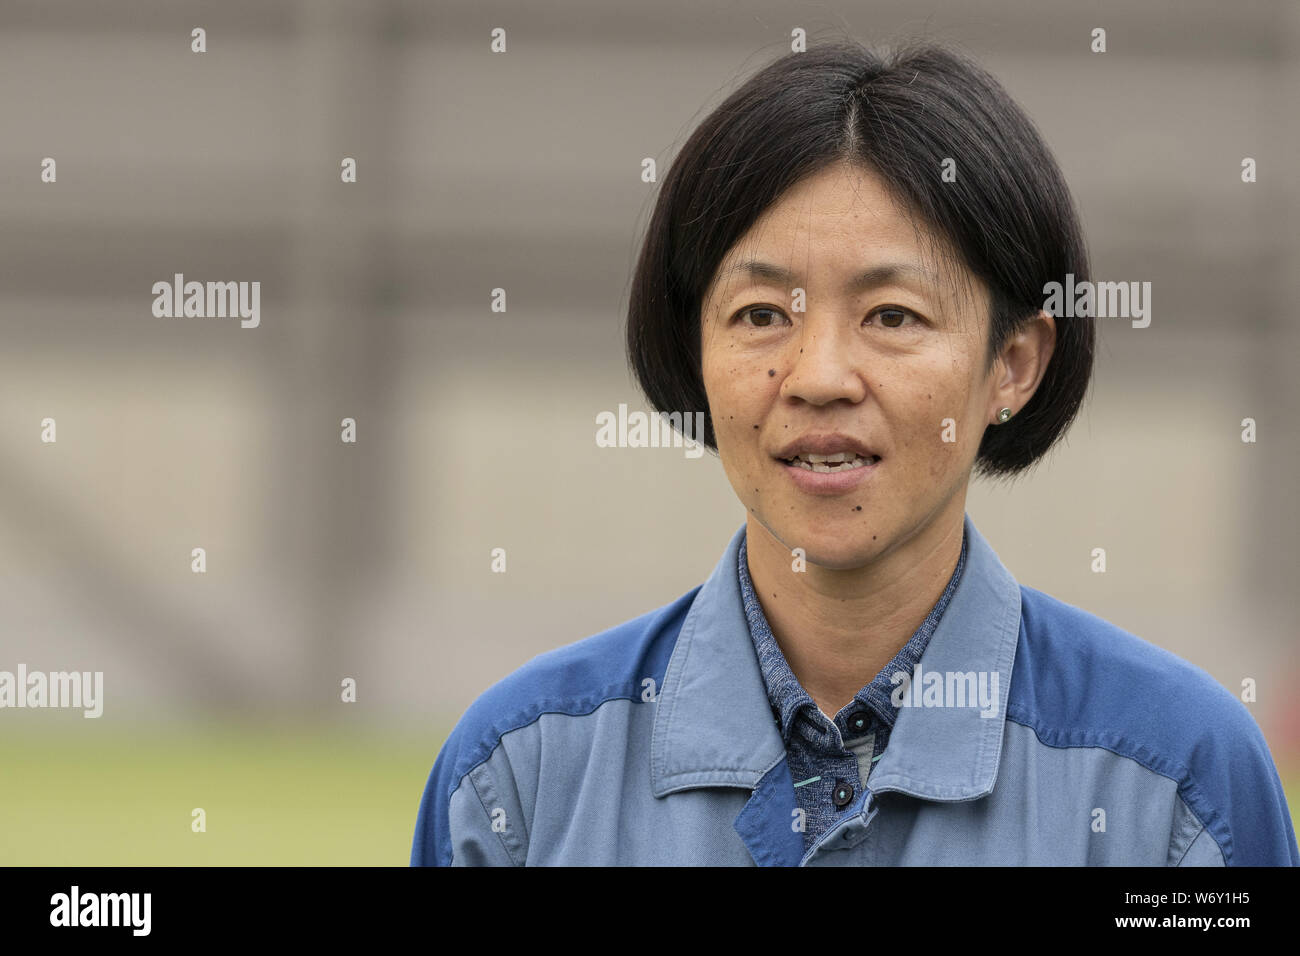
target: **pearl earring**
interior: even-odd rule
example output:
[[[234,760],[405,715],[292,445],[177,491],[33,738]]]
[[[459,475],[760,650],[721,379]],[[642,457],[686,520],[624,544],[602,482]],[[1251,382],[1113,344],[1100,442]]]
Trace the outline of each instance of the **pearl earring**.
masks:
[[[1011,409],[1007,407],[1003,407],[998,414],[998,419],[999,423],[1004,423],[1009,420],[1012,415]]]

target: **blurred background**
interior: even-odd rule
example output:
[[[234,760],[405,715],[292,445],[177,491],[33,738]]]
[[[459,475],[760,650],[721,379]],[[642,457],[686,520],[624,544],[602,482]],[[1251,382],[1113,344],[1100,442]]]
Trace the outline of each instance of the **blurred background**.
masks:
[[[1297,185],[1300,6],[1288,0],[1042,3],[1028,0],[828,0],[823,3],[563,0],[113,2],[2,0],[0,37],[0,669],[103,671],[104,716],[86,720],[78,710],[0,710],[0,864],[406,864],[422,787],[447,732],[478,693],[531,658],[667,603],[706,579],[744,515],[714,455],[691,460],[679,449],[596,448],[596,414],[645,406],[624,365],[622,332],[632,265],[658,186],[640,182],[642,158],[656,158],[660,178],[694,126],[751,72],[788,50],[792,28],[880,44],[910,36],[954,43],[982,60],[1035,119],[1059,159],[1083,216],[1097,279],[1152,282],[1151,327],[1104,319],[1091,400],[1066,441],[1038,470],[1011,485],[973,484],[967,511],[1018,580],[1092,612],[1203,667],[1233,693],[1254,678],[1259,699],[1247,705],[1262,726],[1296,811],[1300,757],[1298,564]],[[154,318],[152,284],[180,273],[195,281],[260,281],[260,327],[244,330],[236,319]],[[1089,52],[1093,27],[1107,30],[1107,53]],[[1090,571],[1092,548],[1106,548],[1108,573]],[[1242,158],[1258,161],[1258,183],[1241,182]],[[357,420],[356,444],[340,442],[342,418]],[[506,549],[507,573],[491,573],[492,548]],[[357,182],[339,181],[343,158],[356,159]],[[57,443],[40,441],[44,418],[57,420]],[[1245,417],[1257,420],[1258,442],[1240,441]],[[57,183],[40,181],[45,157],[57,160]],[[206,53],[190,52],[193,28],[206,30]],[[506,30],[507,53],[488,48],[496,27]],[[206,573],[190,570],[195,547],[206,549]],[[208,830],[191,832],[191,810],[202,807]],[[496,287],[507,291],[507,312],[490,309]],[[356,680],[356,702],[340,700],[345,678]]]

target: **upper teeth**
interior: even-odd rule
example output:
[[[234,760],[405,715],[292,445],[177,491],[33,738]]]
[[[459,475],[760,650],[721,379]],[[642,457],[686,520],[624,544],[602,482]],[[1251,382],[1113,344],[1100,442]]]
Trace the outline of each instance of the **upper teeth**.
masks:
[[[849,468],[861,467],[868,463],[868,459],[858,453],[842,452],[831,455],[824,455],[812,453],[800,453],[792,459],[793,464],[806,469],[821,472],[828,472],[834,470],[841,470],[845,465]],[[834,469],[830,466],[841,466]]]
[[[821,455],[813,453],[801,453],[795,457],[814,463],[822,462],[829,463],[835,463],[853,459],[859,457],[856,453],[841,452],[833,455]]]

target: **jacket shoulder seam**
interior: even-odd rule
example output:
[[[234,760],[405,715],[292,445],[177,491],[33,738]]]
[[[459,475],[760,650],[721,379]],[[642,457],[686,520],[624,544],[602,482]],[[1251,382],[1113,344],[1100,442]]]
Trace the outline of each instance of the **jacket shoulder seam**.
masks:
[[[467,759],[473,761],[454,777],[459,781],[490,759],[500,746],[505,736],[528,727],[547,714],[558,714],[566,716],[588,716],[604,704],[614,700],[637,700],[635,694],[626,692],[626,683],[615,688],[609,688],[597,694],[568,700],[544,699],[504,721],[505,726],[497,731],[500,724],[494,725],[480,738]],[[481,751],[483,756],[475,758]]]
[[[1231,858],[1232,837],[1230,828],[1221,815],[1217,813],[1193,778],[1190,769],[1175,758],[1160,754],[1141,745],[1136,745],[1119,735],[1087,730],[1064,731],[1044,728],[1035,716],[1008,705],[1007,719],[1031,730],[1040,743],[1056,749],[1082,748],[1086,747],[1106,750],[1118,756],[1132,760],[1148,770],[1173,781],[1176,785],[1178,795],[1203,829],[1208,829],[1228,865]]]
[[[492,815],[475,781],[471,769],[462,779],[462,783],[467,780],[486,817],[491,821]],[[517,860],[506,840],[503,832],[497,831],[497,836],[507,856],[516,867],[522,865],[521,861]]]
[[[1192,847],[1204,832],[1208,831],[1203,823],[1192,837],[1174,865],[1176,867],[1181,866],[1184,860]],[[1199,821],[1199,819],[1189,806],[1189,812],[1193,812],[1193,817]],[[1210,837],[1213,838],[1212,832]]]

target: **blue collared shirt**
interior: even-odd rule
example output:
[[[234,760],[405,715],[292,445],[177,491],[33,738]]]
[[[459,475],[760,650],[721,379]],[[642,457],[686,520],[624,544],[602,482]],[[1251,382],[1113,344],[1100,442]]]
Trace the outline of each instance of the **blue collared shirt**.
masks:
[[[1289,808],[1266,742],[1248,707],[1206,672],[1094,615],[1017,582],[965,515],[966,564],[899,707],[886,750],[865,783],[829,827],[806,848],[787,747],[775,722],[745,612],[737,564],[745,527],[738,529],[706,582],[658,609],[537,657],[484,691],[456,724],[437,757],[420,802],[410,862],[417,865],[1112,865],[1145,866],[1300,865]]]
[[[955,590],[966,562],[967,544],[964,532],[958,561],[946,587],[922,624],[876,677],[857,692],[853,701],[840,710],[832,722],[824,715],[794,675],[769,626],[751,580],[747,564],[747,536],[739,543],[738,574],[748,627],[756,651],[768,697],[784,742],[796,796],[802,815],[804,848],[808,850],[847,808],[869,777],[873,764],[884,754],[897,710],[889,701],[897,684],[891,679],[896,672],[912,675]]]

